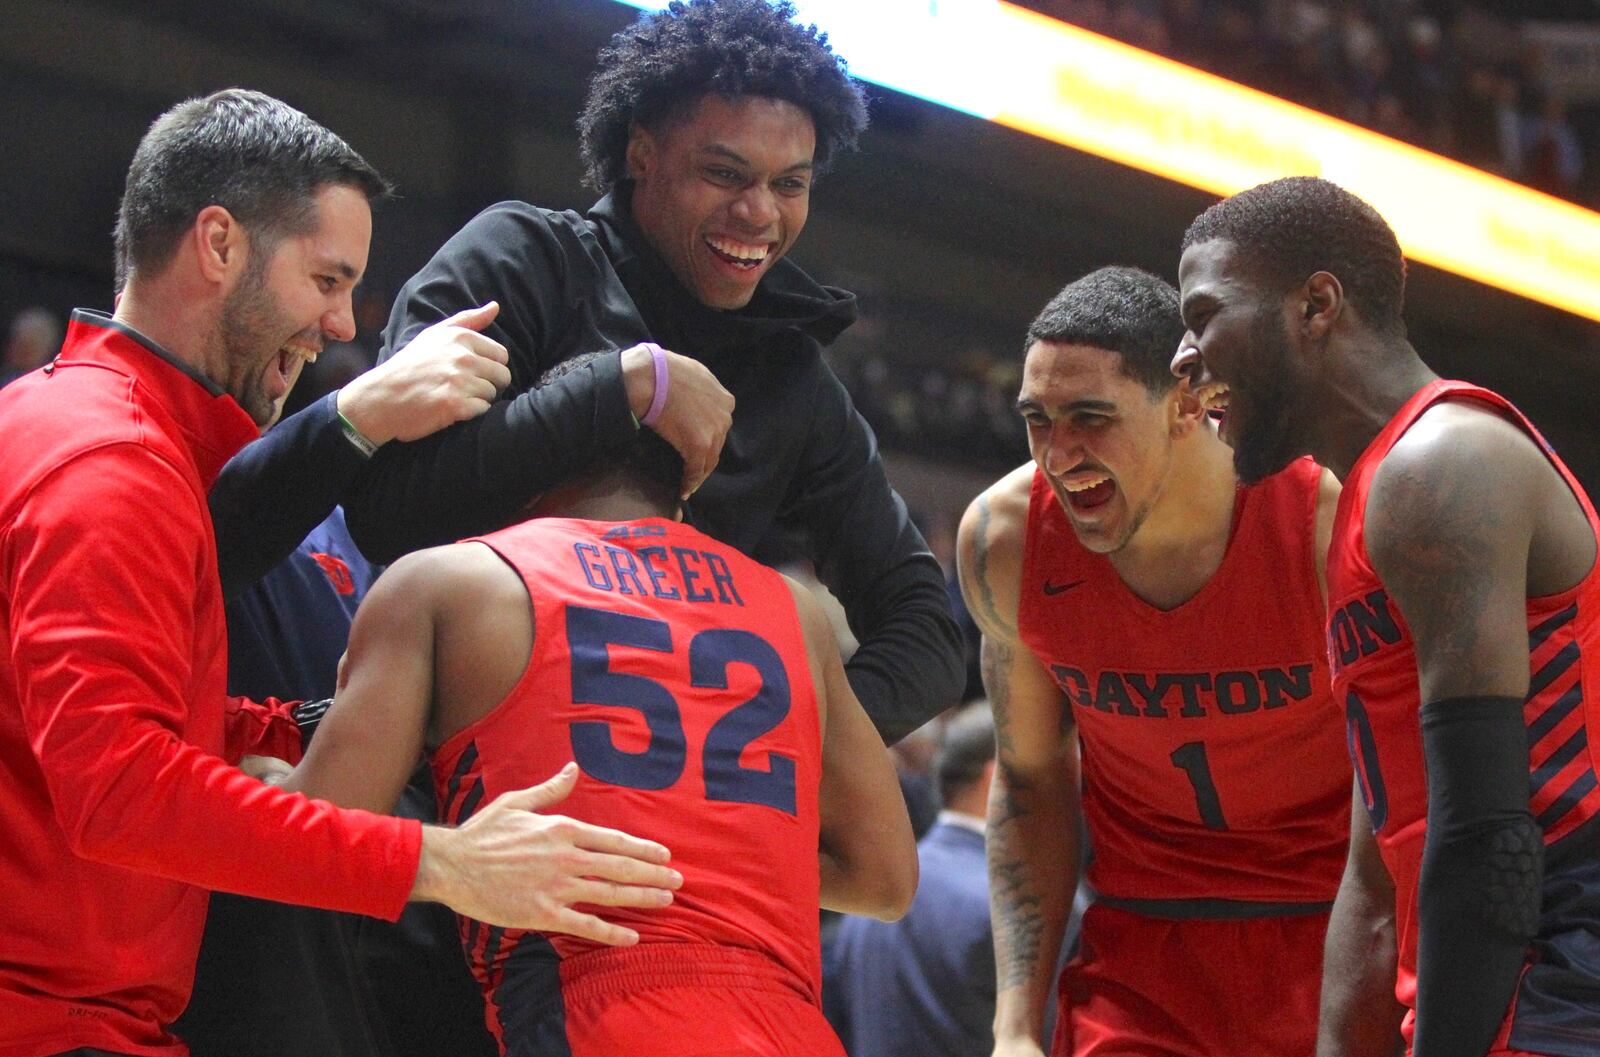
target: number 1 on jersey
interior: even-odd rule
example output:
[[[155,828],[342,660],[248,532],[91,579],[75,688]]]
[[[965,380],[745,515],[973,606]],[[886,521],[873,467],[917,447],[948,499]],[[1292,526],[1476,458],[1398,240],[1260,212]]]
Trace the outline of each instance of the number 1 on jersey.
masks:
[[[1201,821],[1209,828],[1216,830],[1227,830],[1228,826],[1223,815],[1217,791],[1210,772],[1204,743],[1197,741],[1184,744],[1170,754],[1171,762],[1186,773],[1193,788]]]

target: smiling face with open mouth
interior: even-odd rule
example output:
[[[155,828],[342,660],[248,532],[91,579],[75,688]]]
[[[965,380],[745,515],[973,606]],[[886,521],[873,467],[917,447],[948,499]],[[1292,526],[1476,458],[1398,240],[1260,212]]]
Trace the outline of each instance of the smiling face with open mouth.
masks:
[[[807,111],[792,103],[767,97],[706,95],[684,113],[663,119],[655,129],[635,125],[626,154],[633,182],[632,213],[642,232],[678,279],[702,304],[726,310],[743,308],[753,298],[759,281],[793,244],[807,220],[816,138],[814,125]]]
[[[363,193],[349,186],[327,185],[316,196],[315,220],[309,232],[285,235],[269,246],[252,246],[246,270],[224,302],[218,325],[222,370],[216,377],[222,386],[262,429],[274,422],[306,362],[314,362],[328,340],[353,340],[355,332],[351,294],[366,265],[371,231],[371,210]]]
[[[1263,289],[1252,278],[1235,247],[1227,241],[1215,240],[1193,245],[1182,256],[1179,273],[1182,286],[1182,311],[1187,331],[1172,367],[1211,410],[1221,412],[1220,437],[1234,449],[1235,469],[1242,482],[1256,482],[1280,470],[1310,448],[1301,434],[1310,412],[1302,406],[1306,385],[1291,353],[1286,299]]]
[[[1164,493],[1173,462],[1175,398],[1169,393],[1153,393],[1144,383],[1126,374],[1120,354],[1090,346],[1037,340],[1027,352],[1018,407],[1027,425],[1030,450],[1085,549],[1107,555],[1127,546]]]

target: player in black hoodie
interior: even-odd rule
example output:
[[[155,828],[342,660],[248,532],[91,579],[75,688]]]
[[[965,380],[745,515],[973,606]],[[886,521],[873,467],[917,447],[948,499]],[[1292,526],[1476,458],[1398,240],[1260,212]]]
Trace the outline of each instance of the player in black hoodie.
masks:
[[[778,542],[800,539],[844,607],[861,646],[847,667],[851,684],[886,741],[896,740],[954,702],[962,686],[961,647],[938,566],[887,482],[873,435],[822,358],[822,351],[855,317],[855,296],[817,283],[784,256],[804,226],[812,181],[837,151],[851,147],[867,120],[861,94],[816,28],[795,24],[791,5],[760,0],[693,0],[641,18],[604,48],[580,125],[589,181],[605,195],[585,216],[510,201],[494,205],[466,224],[400,292],[385,337],[386,350],[397,349],[434,320],[492,300],[501,310],[485,333],[507,346],[513,380],[507,395],[484,415],[418,442],[386,444],[372,459],[347,505],[349,529],[374,561],[503,526],[581,459],[629,440],[641,421],[671,442],[685,457],[689,518],[697,527],[759,559],[771,559]],[[532,388],[546,368],[575,354],[620,349],[546,387]]]

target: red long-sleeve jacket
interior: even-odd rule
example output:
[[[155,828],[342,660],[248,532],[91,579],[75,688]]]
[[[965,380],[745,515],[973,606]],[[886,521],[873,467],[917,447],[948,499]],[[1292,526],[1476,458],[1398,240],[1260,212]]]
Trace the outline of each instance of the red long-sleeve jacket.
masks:
[[[225,697],[226,635],[206,489],[226,459],[258,432],[233,400],[136,332],[95,313],[78,312],[56,363],[0,390],[0,829],[0,1057],[36,1057],[86,1046],[137,1055],[181,1055],[183,1046],[164,1029],[187,1003],[209,888],[396,918],[412,886],[421,845],[418,824],[345,810],[262,785],[225,763],[249,751],[294,756],[299,741],[283,709]]]

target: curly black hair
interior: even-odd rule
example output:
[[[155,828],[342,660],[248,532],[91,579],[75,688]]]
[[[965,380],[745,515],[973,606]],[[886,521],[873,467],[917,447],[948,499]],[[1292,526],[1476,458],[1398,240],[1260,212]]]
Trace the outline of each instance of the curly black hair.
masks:
[[[1098,269],[1067,285],[1044,308],[1028,329],[1027,347],[1041,341],[1089,346],[1121,355],[1123,374],[1144,385],[1151,394],[1166,394],[1179,380],[1171,373],[1170,362],[1186,330],[1180,317],[1178,292],[1164,280],[1134,267],[1114,266]]]
[[[1219,238],[1233,243],[1268,281],[1287,291],[1321,270],[1335,275],[1362,320],[1381,333],[1404,334],[1403,311],[1406,263],[1394,232],[1371,205],[1334,183],[1315,177],[1299,176],[1263,183],[1212,205],[1191,224],[1184,237],[1183,249]]]
[[[826,34],[794,22],[794,6],[787,0],[674,0],[664,11],[643,15],[603,48],[578,125],[588,184],[603,193],[627,178],[625,154],[633,122],[655,129],[709,92],[727,97],[760,96],[785,100],[808,111],[816,128],[815,169],[822,172],[836,153],[853,148],[868,121],[862,88],[848,75],[845,61],[833,53]]]

